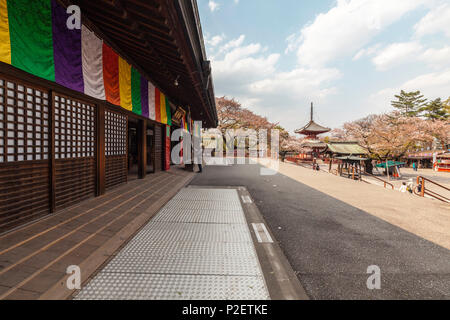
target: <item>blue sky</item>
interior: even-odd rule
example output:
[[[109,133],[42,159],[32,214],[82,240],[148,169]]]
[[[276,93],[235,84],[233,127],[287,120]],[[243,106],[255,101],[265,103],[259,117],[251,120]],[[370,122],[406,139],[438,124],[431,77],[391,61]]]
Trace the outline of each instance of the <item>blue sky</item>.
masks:
[[[420,90],[430,99],[450,97],[450,0],[218,0],[198,0],[208,57],[212,62],[216,96],[234,97],[246,107],[257,113],[268,117],[270,121],[279,123],[290,131],[300,128],[308,121],[310,101],[315,103],[315,119],[323,125],[335,128],[348,121],[355,120],[370,114],[391,111],[390,100],[401,90]]]

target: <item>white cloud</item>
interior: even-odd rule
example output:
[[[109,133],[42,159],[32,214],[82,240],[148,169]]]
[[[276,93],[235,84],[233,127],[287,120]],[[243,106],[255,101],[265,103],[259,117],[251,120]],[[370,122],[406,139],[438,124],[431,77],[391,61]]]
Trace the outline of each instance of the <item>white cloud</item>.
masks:
[[[232,47],[229,42],[223,48],[228,48],[222,50],[228,50],[222,59],[212,58],[216,81],[225,80],[229,80],[228,87],[231,85],[236,86],[243,86],[268,76],[274,73],[276,69],[275,65],[278,61],[280,56],[279,54],[270,54],[266,56],[262,54],[263,50],[260,44],[251,44],[243,46],[235,46],[236,42]]]
[[[220,47],[219,47],[217,53],[216,51],[215,56],[217,56],[231,49],[241,46],[245,40],[245,35],[242,35],[237,38],[229,41]],[[224,36],[223,36],[224,38],[226,37]],[[214,58],[213,56],[212,59]]]
[[[340,72],[336,69],[316,69],[298,68],[288,72],[281,72],[277,73],[272,77],[254,82],[250,85],[250,92],[256,95],[265,94],[271,94],[284,91],[296,98],[300,98],[306,95],[312,95],[318,97],[325,97],[325,96],[336,92],[336,88],[321,88],[322,85],[331,81],[337,79],[341,76]]]
[[[378,52],[381,46],[381,44],[377,44],[368,48],[361,49],[361,50],[357,52],[357,54],[353,57],[353,61],[356,61],[366,56],[371,56]]]
[[[444,48],[438,49],[431,48],[422,53],[422,55],[418,58],[421,60],[425,62],[429,65],[435,68],[442,68],[442,67],[450,65],[450,46],[445,46]]]
[[[224,41],[225,37],[224,35],[217,35],[210,38],[209,37],[205,37],[205,40],[206,44],[210,45],[211,47],[215,47]]]
[[[245,36],[243,35],[224,44],[219,49],[220,53],[214,55],[211,59],[216,92],[217,96],[224,95],[235,97],[245,106],[275,122],[280,122],[292,131],[303,125],[303,114],[307,118],[309,101],[324,101],[338,90],[332,85],[332,81],[338,79],[341,75],[337,69],[325,68],[296,67],[292,70],[283,72],[279,71],[278,66],[281,55],[270,51],[258,43],[245,43]],[[287,118],[288,114],[297,115]]]
[[[216,2],[212,0],[210,0],[208,3],[209,8],[211,12],[213,12],[219,9],[220,5]]]
[[[374,36],[409,12],[416,9],[427,1],[425,0],[338,0],[336,6],[324,14],[319,14],[311,24],[303,28],[297,36],[290,36],[288,40],[288,52],[296,49],[298,58],[300,64],[306,66],[323,66],[335,59],[349,55],[354,55],[356,52],[369,43]]]
[[[288,54],[292,52],[296,51],[301,43],[301,36],[300,38],[296,33],[289,35],[286,39],[286,43],[287,41],[288,45],[285,51],[285,54]]]
[[[401,65],[409,63],[416,63],[423,62],[436,69],[442,69],[450,65],[450,46],[446,46],[441,48],[426,48],[420,43],[416,41],[410,41],[412,42],[394,43],[382,48],[379,44],[369,48],[360,50],[353,58],[354,61],[361,59],[363,57],[372,57],[372,61],[373,63],[379,71],[386,71]]]
[[[406,42],[402,43],[394,43],[381,50],[372,60],[378,70],[385,71],[397,66],[403,64],[415,61],[423,49],[422,45],[417,42]]]
[[[401,87],[407,90],[421,90],[425,94],[431,98],[444,97],[448,96],[450,93],[450,69],[448,69],[443,71],[424,74],[419,76],[404,83]]]
[[[448,37],[450,37],[450,28],[449,24],[450,18],[450,4],[446,3],[433,9],[414,26],[416,36],[421,37],[428,35],[439,33],[443,33]]]
[[[371,110],[372,113],[383,112],[392,110],[390,102],[394,99],[394,95],[398,94],[401,90],[410,91],[416,91],[420,90],[422,94],[424,94],[426,98],[431,99],[442,98],[446,99],[450,94],[450,68],[443,71],[428,73],[418,76],[405,82],[397,87],[384,89],[370,96],[367,104]]]

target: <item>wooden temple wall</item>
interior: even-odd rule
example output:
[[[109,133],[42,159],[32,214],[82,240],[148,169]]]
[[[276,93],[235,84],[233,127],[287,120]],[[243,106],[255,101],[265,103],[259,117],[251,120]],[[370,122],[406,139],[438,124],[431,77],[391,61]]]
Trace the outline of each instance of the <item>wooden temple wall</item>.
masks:
[[[139,178],[145,178],[147,157],[145,132],[148,125],[154,125],[154,145],[152,157],[156,171],[163,170],[165,134],[165,126],[139,116],[103,101],[99,101],[79,93],[2,65],[0,71],[0,233],[4,232],[72,205],[88,198],[101,195],[112,188],[127,182],[128,174],[128,119],[133,116],[139,120],[142,136],[138,141],[140,153],[139,162]]]

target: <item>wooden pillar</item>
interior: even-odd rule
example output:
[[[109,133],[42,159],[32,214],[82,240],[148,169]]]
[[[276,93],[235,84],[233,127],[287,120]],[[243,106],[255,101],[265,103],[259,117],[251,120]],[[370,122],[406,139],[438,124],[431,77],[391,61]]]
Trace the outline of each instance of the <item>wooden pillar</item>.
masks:
[[[138,166],[139,170],[138,171],[139,179],[143,179],[146,177],[147,167],[147,141],[146,136],[147,130],[147,124],[146,120],[139,120],[138,125],[137,135],[138,151]]]
[[[50,127],[50,135],[49,133],[50,143],[49,154],[50,168],[49,172],[50,174],[50,212],[53,213],[56,211],[56,171],[55,148],[55,95],[53,91],[49,91],[50,103],[49,109],[50,113],[50,123],[49,121]]]
[[[360,166],[359,173],[359,178],[361,182],[362,180],[362,165],[360,161],[360,165],[359,168]]]
[[[99,196],[105,194],[105,108],[103,104],[97,104],[96,131],[96,158],[97,172],[97,176],[96,183],[97,181],[96,191],[96,195]]]

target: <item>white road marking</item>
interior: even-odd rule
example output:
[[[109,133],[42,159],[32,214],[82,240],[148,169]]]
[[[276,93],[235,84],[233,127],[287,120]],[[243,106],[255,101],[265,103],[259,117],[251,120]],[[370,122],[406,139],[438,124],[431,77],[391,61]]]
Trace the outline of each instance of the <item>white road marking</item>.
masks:
[[[259,243],[273,243],[273,240],[270,235],[264,223],[253,223],[252,226],[254,230]]]

